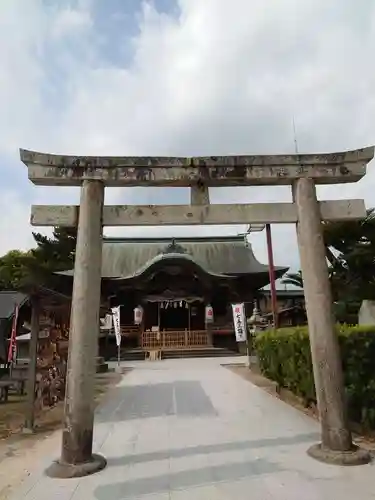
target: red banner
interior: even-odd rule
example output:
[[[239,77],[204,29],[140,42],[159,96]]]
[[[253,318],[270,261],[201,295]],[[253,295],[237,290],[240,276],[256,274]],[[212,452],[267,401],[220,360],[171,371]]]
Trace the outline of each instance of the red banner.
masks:
[[[9,343],[8,356],[8,363],[15,362],[16,347],[17,327],[19,308],[18,304],[16,304],[13,317],[12,328],[11,335]]]

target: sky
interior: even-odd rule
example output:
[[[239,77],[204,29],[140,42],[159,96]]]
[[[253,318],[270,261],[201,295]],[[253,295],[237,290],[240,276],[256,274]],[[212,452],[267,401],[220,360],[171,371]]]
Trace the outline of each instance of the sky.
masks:
[[[296,139],[298,150],[303,153],[330,152],[360,148],[375,143],[375,1],[366,0],[222,0],[0,0],[0,255],[14,248],[27,249],[34,244],[29,221],[31,204],[60,204],[78,203],[80,193],[74,188],[36,187],[27,180],[27,168],[19,161],[19,148],[52,153],[94,155],[205,155],[294,153]],[[190,202],[188,189],[115,188],[106,190],[106,202],[112,204],[173,204]],[[251,187],[210,190],[211,201],[215,203],[292,201],[289,187]],[[320,199],[364,198],[368,208],[375,205],[375,164],[370,163],[366,177],[356,184],[320,187],[317,193]],[[106,228],[107,235],[132,235],[235,234],[244,232],[245,227],[211,227],[187,228]],[[298,269],[299,263],[295,229],[292,225],[279,225],[272,228],[276,264]],[[265,232],[250,236],[256,257],[263,262],[267,260]]]

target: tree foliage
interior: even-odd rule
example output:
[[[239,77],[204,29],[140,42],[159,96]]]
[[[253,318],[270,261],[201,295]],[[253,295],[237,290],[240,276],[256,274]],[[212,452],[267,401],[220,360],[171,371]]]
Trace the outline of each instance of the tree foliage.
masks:
[[[299,288],[303,288],[302,272],[300,270],[295,273],[287,273],[282,280],[281,283],[287,285],[292,285]]]
[[[26,252],[15,250],[9,252],[0,258],[0,289],[5,290],[12,290],[17,289],[28,284],[38,284],[46,286],[53,286],[57,280],[55,272],[71,269],[74,265],[74,261],[77,232],[75,228],[55,228],[52,237],[50,238],[40,233],[32,233],[36,243],[36,247]]]
[[[331,286],[333,295],[336,318],[341,321],[353,322],[362,301],[366,299],[375,300],[375,209],[369,209],[364,220],[339,222],[324,222],[323,227]],[[281,283],[293,285],[303,289],[302,271],[295,273],[287,273]]]
[[[37,262],[48,271],[53,272],[66,270],[72,268],[74,264],[75,251],[77,234],[76,228],[64,228],[58,227],[54,229],[52,239],[40,233],[32,233],[37,246],[32,252]]]
[[[31,252],[23,252],[19,250],[12,250],[0,258],[0,288],[3,290],[13,290],[22,286],[29,275],[29,264],[32,259]]]
[[[372,209],[367,211],[367,215],[365,219],[357,221],[337,222],[330,222],[324,223],[324,237],[327,250],[327,258],[330,266],[332,287],[334,295],[337,300],[341,299],[362,301],[364,299],[375,300],[375,211]]]

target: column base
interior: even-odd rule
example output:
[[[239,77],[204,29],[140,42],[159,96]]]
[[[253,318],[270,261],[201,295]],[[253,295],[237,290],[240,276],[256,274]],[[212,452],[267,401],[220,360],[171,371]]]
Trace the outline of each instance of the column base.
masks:
[[[22,430],[22,434],[27,435],[31,435],[35,434],[35,428],[27,427],[23,427]]]
[[[86,462],[79,464],[72,464],[64,463],[58,460],[54,462],[46,469],[45,473],[48,477],[53,478],[65,479],[82,477],[90,475],[100,471],[105,468],[107,464],[107,460],[103,457],[101,455],[93,454],[90,460]]]
[[[241,355],[246,356],[247,354],[247,343],[245,342],[238,342],[238,350]]]
[[[307,451],[307,454],[312,458],[324,463],[343,466],[351,466],[364,465],[370,463],[372,460],[372,456],[370,452],[355,445],[353,445],[352,449],[348,451],[335,451],[322,447],[321,443],[312,445]]]

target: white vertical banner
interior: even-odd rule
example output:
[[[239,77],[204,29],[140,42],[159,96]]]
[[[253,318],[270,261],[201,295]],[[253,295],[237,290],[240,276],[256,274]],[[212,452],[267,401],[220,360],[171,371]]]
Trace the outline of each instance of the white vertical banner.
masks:
[[[118,307],[114,307],[110,310],[112,311],[114,330],[116,338],[116,343],[118,347],[120,346],[121,342],[121,337],[120,316],[120,307],[122,306],[116,306]]]
[[[238,303],[236,304],[232,304],[233,318],[235,333],[237,343],[238,342],[244,342],[247,340],[246,327],[246,320],[244,303]]]

